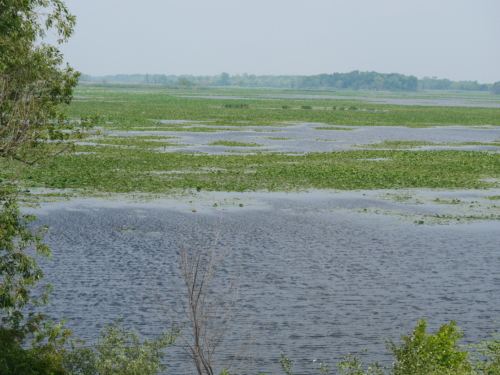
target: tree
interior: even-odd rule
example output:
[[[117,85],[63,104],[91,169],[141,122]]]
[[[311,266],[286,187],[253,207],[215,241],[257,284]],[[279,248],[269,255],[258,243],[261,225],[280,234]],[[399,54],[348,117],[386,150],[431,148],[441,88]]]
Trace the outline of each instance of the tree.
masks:
[[[178,86],[190,86],[191,84],[191,82],[185,77],[181,78],[180,78],[177,83]]]
[[[222,86],[226,86],[230,85],[230,80],[229,82],[230,75],[228,73],[224,72],[220,74],[220,85]]]
[[[62,0],[0,0],[0,236],[0,373],[5,374],[63,374],[62,359],[64,351],[63,347],[71,335],[70,331],[62,328],[63,322],[55,325],[42,314],[24,315],[21,311],[29,302],[36,305],[48,302],[49,284],[39,289],[40,293],[33,293],[33,287],[44,278],[32,253],[50,257],[50,248],[41,243],[44,229],[32,230],[29,225],[35,216],[22,214],[18,205],[19,188],[17,182],[26,168],[48,157],[56,155],[70,148],[69,137],[83,134],[90,122],[83,118],[74,132],[66,132],[74,127],[63,112],[63,106],[69,104],[80,74],[67,65],[63,68],[63,57],[57,48],[43,42],[47,31],[54,31],[60,43],[65,42],[72,34],[76,18],[69,13]]]
[[[80,74],[67,65],[63,67],[63,58],[57,47],[43,43],[47,31],[53,30],[62,44],[72,35],[75,20],[61,0],[0,0],[0,224],[0,308],[2,343],[10,342],[10,346],[0,346],[2,358],[0,372],[21,374],[31,373],[29,369],[20,370],[7,364],[20,362],[20,356],[24,356],[24,362],[33,364],[34,368],[42,366],[48,358],[60,357],[60,343],[68,339],[71,333],[48,321],[42,313],[25,317],[20,311],[29,303],[39,304],[48,302],[48,293],[52,287],[47,285],[35,296],[32,288],[43,279],[43,273],[33,256],[34,252],[49,258],[51,250],[41,242],[44,228],[38,231],[30,229],[29,224],[35,216],[21,214],[18,204],[19,188],[16,181],[20,179],[25,168],[47,158],[63,152],[71,147],[68,138],[75,135],[83,135],[84,129],[96,120],[82,119],[72,133],[66,131],[74,127],[63,112],[63,106],[69,104]],[[47,373],[55,373],[53,369],[47,369]],[[55,339],[60,340],[58,345],[53,344]],[[32,348],[25,349],[29,342]]]
[[[181,331],[172,330],[178,333],[178,344],[184,351],[190,359],[195,368],[198,375],[235,374],[254,364],[250,354],[250,350],[255,338],[252,325],[247,323],[237,316],[239,315],[237,279],[233,277],[222,276],[220,271],[224,269],[224,262],[229,254],[226,248],[220,248],[220,226],[210,240],[204,239],[195,245],[183,244],[179,256],[179,269],[185,291],[185,295],[178,294],[179,303],[181,312],[177,313],[170,308],[165,306],[152,281],[149,281],[153,296],[161,307],[161,312],[168,325],[174,327],[182,327]],[[229,332],[236,328],[245,332],[239,335],[238,342],[226,340]]]
[[[26,254],[27,248],[34,247],[38,253],[46,256],[50,255],[49,248],[40,244],[41,236],[29,230],[27,224],[33,217],[21,214],[17,206],[18,189],[14,182],[18,179],[24,168],[51,156],[57,155],[71,147],[71,143],[66,142],[71,135],[67,130],[74,127],[63,113],[63,106],[71,102],[73,89],[77,84],[80,73],[75,71],[69,66],[62,67],[63,59],[62,55],[56,47],[43,43],[47,30],[55,31],[59,43],[65,42],[72,34],[76,18],[70,14],[61,0],[0,0],[0,161],[3,165],[0,177],[0,209],[1,213],[0,228],[0,310],[10,313],[14,309],[22,308],[30,299],[29,287],[44,277],[34,259]],[[75,133],[82,135],[82,129],[91,124],[84,118]]]
[[[499,81],[495,83],[494,82],[492,89],[492,93],[495,94],[500,95],[500,81]]]

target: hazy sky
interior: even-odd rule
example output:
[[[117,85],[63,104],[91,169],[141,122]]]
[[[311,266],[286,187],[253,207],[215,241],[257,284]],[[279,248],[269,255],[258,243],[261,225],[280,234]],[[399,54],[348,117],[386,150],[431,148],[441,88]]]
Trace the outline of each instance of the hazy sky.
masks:
[[[402,73],[419,77],[434,76],[456,80],[477,80],[481,83],[500,81],[500,0],[139,0],[65,0],[68,7],[77,17],[76,35],[61,48],[68,62],[78,70],[91,75],[146,73],[170,74],[215,75],[225,71],[231,74],[309,75],[322,73],[347,72],[354,70]]]

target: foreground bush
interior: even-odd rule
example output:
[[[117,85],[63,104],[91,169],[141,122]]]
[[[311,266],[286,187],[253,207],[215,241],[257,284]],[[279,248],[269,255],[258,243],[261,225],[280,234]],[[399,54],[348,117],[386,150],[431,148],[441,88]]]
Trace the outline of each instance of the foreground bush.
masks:
[[[64,361],[64,365],[69,374],[94,375],[152,375],[156,374],[161,370],[168,369],[161,362],[165,354],[162,350],[174,343],[180,331],[174,330],[163,334],[159,337],[152,341],[145,340],[141,343],[136,333],[132,330],[128,331],[123,328],[119,328],[119,321],[115,325],[107,326],[98,341],[93,348],[79,348],[73,343],[71,352],[65,355]]]
[[[0,328],[0,374],[5,375],[61,375],[68,374],[62,363],[65,352],[64,347],[71,335],[71,331],[63,329],[63,322],[56,324],[49,320],[42,314],[31,315],[24,321],[21,313],[17,312],[7,318],[3,318],[3,324]]]
[[[457,344],[462,337],[462,333],[453,321],[440,327],[434,335],[426,332],[427,325],[425,319],[420,319],[411,335],[407,336],[401,336],[402,343],[396,343],[390,339],[387,342],[387,348],[393,358],[391,367],[381,367],[378,363],[368,364],[362,363],[360,355],[346,355],[343,360],[337,364],[337,374],[350,375],[500,375],[500,340],[483,341],[466,347],[470,349],[474,348],[476,352],[470,353]],[[286,358],[282,352],[280,363],[284,373],[288,375],[293,375],[291,367],[291,360]],[[322,374],[330,373],[329,365],[325,363],[317,363],[315,370]]]
[[[426,333],[427,325],[425,319],[420,319],[411,336],[401,336],[402,344],[398,345],[389,340],[387,347],[389,351],[393,354],[395,360],[391,373],[395,375],[404,375],[417,374],[421,375],[448,374],[472,374],[472,367],[468,357],[468,352],[461,350],[456,343],[462,338],[462,334],[458,329],[455,322],[451,322],[440,327],[438,331],[434,334],[430,334]]]

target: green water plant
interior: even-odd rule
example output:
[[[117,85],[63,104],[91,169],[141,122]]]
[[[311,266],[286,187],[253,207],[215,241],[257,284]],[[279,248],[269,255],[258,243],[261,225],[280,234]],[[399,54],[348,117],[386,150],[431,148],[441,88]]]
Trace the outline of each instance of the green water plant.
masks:
[[[481,341],[467,346],[468,349],[474,350],[471,354],[470,360],[473,368],[478,374],[491,375],[496,375],[500,374],[500,335],[497,333],[492,333],[493,339]],[[494,332],[498,332],[498,330],[494,330]]]
[[[262,145],[254,143],[246,142],[230,141],[226,141],[222,140],[221,141],[217,141],[207,144],[209,145],[214,146],[218,146],[237,147],[261,147]]]

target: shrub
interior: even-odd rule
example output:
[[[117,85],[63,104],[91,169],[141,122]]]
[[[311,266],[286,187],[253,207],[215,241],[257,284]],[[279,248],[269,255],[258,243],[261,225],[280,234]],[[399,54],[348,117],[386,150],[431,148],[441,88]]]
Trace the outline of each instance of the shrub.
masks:
[[[114,325],[106,326],[94,348],[77,348],[74,342],[72,346],[73,351],[65,356],[64,361],[65,368],[73,375],[152,375],[161,370],[165,370],[168,368],[160,362],[165,354],[162,350],[174,343],[180,331],[175,329],[170,332],[164,333],[159,337],[152,341],[145,340],[141,343],[136,333],[132,330],[128,331],[123,328],[119,328],[120,320]]]
[[[426,329],[427,325],[425,319],[420,319],[411,335],[400,337],[404,344],[397,345],[391,340],[388,341],[387,348],[393,355],[395,360],[392,370],[394,375],[410,375],[467,374],[471,373],[471,364],[467,359],[468,355],[467,351],[463,351],[455,344],[462,338],[462,334],[453,321],[440,327],[435,335],[426,333]]]
[[[64,354],[65,354],[64,346],[71,335],[71,331],[63,329],[63,322],[56,324],[49,320],[42,314],[32,315],[25,321],[22,321],[23,317],[19,312],[16,312],[8,318],[3,318],[3,323],[8,323],[8,328],[5,326],[0,327],[0,373],[4,375],[65,375],[67,372],[62,364]]]

